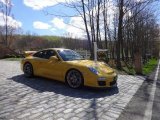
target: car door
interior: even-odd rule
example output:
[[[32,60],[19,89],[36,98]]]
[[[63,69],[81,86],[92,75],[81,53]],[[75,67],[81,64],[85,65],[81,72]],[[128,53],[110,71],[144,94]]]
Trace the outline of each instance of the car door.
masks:
[[[49,58],[52,56],[57,56],[56,52],[53,50],[46,50],[45,52],[44,50],[43,57],[44,59],[40,61],[40,67],[41,67],[40,69],[42,76],[46,76],[45,77],[54,79],[59,80],[63,80],[63,75],[62,77],[63,69],[62,71],[63,66],[63,62],[61,60],[53,61]]]
[[[40,51],[36,53],[33,55],[34,59],[33,63],[34,61],[34,74],[40,76],[45,76],[44,73],[43,65],[49,60],[45,59],[46,50],[41,50],[43,51]]]

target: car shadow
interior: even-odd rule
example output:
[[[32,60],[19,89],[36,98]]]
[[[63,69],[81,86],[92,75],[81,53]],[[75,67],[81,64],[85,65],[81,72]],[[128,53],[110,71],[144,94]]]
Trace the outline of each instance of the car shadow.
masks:
[[[22,75],[13,76],[12,78],[9,78],[9,80],[12,80],[18,83],[24,84],[25,85],[41,93],[42,92],[53,92],[58,94],[62,94],[63,95],[72,97],[88,99],[97,98],[108,96],[113,96],[111,95],[118,94],[119,92],[118,87],[109,88],[101,89],[96,88],[84,87],[80,89],[73,89],[67,86],[63,83],[58,81],[53,80],[40,77],[29,78],[25,77],[22,73]]]

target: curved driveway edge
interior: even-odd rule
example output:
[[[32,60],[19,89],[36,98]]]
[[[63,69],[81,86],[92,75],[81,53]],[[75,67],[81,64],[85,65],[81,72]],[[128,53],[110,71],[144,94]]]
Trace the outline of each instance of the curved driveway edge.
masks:
[[[95,89],[85,88],[79,90],[75,90],[67,87],[62,83],[61,83],[43,78],[25,78],[21,70],[20,71],[20,66],[19,62],[13,61],[6,61],[0,60],[0,119],[5,120],[36,120],[34,119],[41,120],[79,120],[83,119],[84,120],[113,120],[117,119],[138,89],[139,89],[145,79],[145,78],[139,76],[119,75],[118,78],[118,88],[107,89],[99,90]]]

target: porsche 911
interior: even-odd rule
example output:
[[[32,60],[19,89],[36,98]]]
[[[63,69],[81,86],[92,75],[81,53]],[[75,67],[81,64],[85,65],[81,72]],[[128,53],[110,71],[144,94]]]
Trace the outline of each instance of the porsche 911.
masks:
[[[24,73],[25,76],[28,77],[39,76],[55,80],[61,81],[67,84],[69,87],[74,88],[79,88],[83,86],[97,87],[100,88],[109,87],[113,87],[117,85],[117,73],[110,67],[105,63],[103,62],[98,61],[96,62],[92,60],[88,60],[84,59],[81,55],[74,51],[69,49],[57,48],[50,48],[46,49],[31,53],[21,61],[21,68]]]

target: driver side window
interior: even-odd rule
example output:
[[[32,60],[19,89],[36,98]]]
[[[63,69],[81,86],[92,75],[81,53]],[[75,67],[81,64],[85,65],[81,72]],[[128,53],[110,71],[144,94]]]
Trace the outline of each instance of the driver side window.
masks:
[[[38,52],[33,55],[34,57],[43,58],[43,51],[40,51]]]
[[[45,57],[45,59],[48,59],[52,56],[56,56],[56,55],[55,51],[51,50],[46,50]]]
[[[56,56],[56,55],[55,51],[51,50],[42,50],[44,51],[40,51],[34,54],[33,56],[36,57],[46,59],[48,59],[52,56]]]

